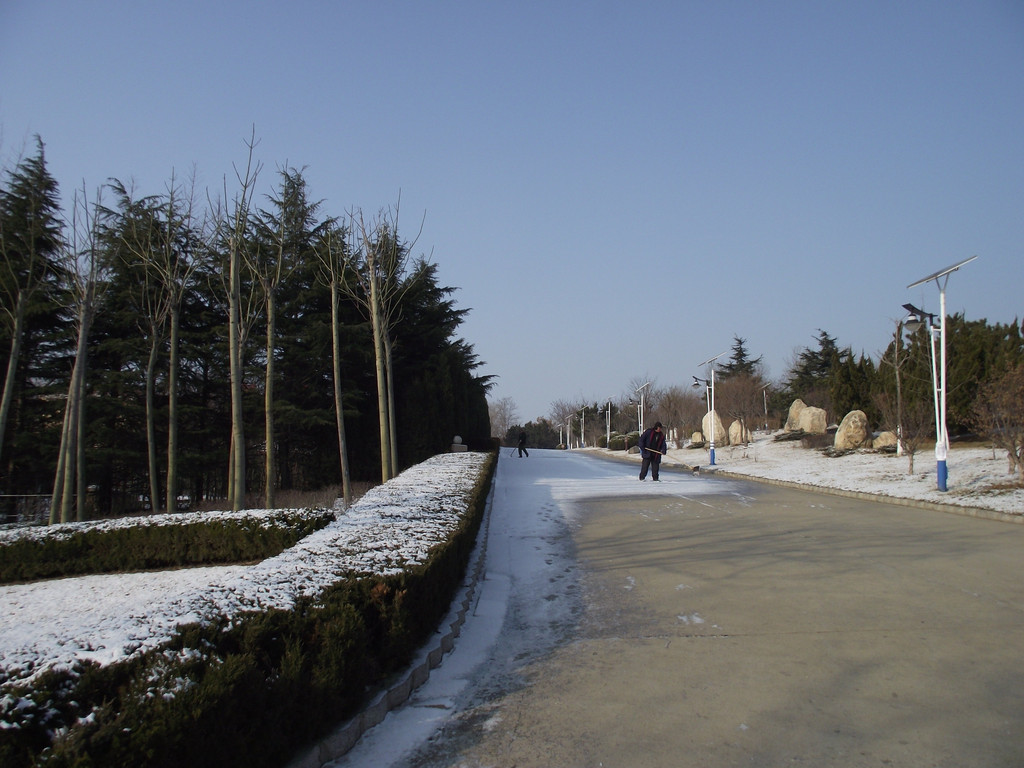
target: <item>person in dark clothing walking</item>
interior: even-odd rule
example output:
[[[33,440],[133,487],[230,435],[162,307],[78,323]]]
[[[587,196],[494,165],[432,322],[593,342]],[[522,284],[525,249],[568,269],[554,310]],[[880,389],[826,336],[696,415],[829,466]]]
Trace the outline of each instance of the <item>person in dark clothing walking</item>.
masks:
[[[528,458],[529,456],[528,452],[526,448],[526,441],[527,437],[525,431],[522,431],[519,436],[518,445],[519,457],[523,457],[524,453]]]
[[[639,477],[641,481],[645,480],[649,468],[654,482],[659,480],[660,461],[666,450],[666,442],[661,423],[657,421],[654,426],[643,433],[640,438],[639,445],[642,461]]]

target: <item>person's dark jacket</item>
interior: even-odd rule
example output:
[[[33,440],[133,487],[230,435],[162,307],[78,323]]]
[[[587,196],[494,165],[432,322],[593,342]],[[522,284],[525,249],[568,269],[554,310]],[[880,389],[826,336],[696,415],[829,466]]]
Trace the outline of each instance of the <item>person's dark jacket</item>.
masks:
[[[652,427],[646,430],[641,436],[638,444],[643,458],[655,458],[660,459],[662,455],[666,452],[666,442],[664,433]],[[656,453],[650,453],[648,449],[658,452]]]

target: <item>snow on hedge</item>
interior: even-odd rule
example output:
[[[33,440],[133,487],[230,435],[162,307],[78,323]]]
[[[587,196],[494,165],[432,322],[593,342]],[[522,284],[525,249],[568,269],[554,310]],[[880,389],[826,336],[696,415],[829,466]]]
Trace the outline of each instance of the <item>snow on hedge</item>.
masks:
[[[437,455],[367,493],[340,518],[278,555],[251,566],[229,566],[131,574],[99,575],[0,587],[0,669],[9,682],[24,682],[48,668],[70,667],[75,661],[91,660],[104,665],[139,655],[168,641],[179,624],[207,621],[220,616],[233,617],[244,611],[291,607],[299,596],[314,597],[336,582],[351,576],[394,573],[423,562],[431,548],[447,540],[460,524],[469,497],[490,455],[481,452]],[[134,523],[151,522],[155,517],[134,519]],[[168,515],[178,522],[190,515]],[[259,511],[247,513],[259,519]]]
[[[322,509],[297,509],[249,510],[217,512],[165,513],[141,516],[133,516],[94,521],[73,522],[39,526],[19,524],[0,527],[0,546],[18,540],[63,540],[89,532],[110,532],[143,526],[152,527],[168,527],[207,523],[214,519],[223,522],[238,522],[262,528],[268,528],[288,524],[296,519],[319,518],[323,513]]]
[[[457,528],[465,512],[468,498],[488,457],[482,453],[440,454],[411,468],[387,483],[370,490],[340,519],[307,537],[293,547],[248,569],[207,594],[213,613],[220,615],[246,610],[291,606],[298,596],[313,597],[341,579],[363,575],[391,575],[424,562],[430,549],[448,539]]]

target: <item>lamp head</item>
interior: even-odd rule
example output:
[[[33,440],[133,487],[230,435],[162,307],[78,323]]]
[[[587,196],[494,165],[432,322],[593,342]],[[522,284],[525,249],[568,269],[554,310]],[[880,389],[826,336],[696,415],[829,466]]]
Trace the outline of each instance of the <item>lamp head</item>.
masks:
[[[909,314],[903,322],[903,326],[909,331],[913,333],[925,326],[926,322],[930,325],[933,315],[908,303],[903,305],[903,308],[907,310]]]
[[[903,322],[903,327],[912,333],[914,333],[923,327],[924,323],[922,322],[921,318],[915,315],[909,315]]]

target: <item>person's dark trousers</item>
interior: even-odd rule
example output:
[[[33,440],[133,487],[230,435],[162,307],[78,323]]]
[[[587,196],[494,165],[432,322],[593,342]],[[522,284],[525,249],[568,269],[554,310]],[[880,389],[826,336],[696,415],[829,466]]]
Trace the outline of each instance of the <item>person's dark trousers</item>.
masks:
[[[654,458],[643,458],[639,477],[641,481],[645,479],[649,468],[651,471],[653,481],[659,481],[660,460],[660,456],[654,454]]]

